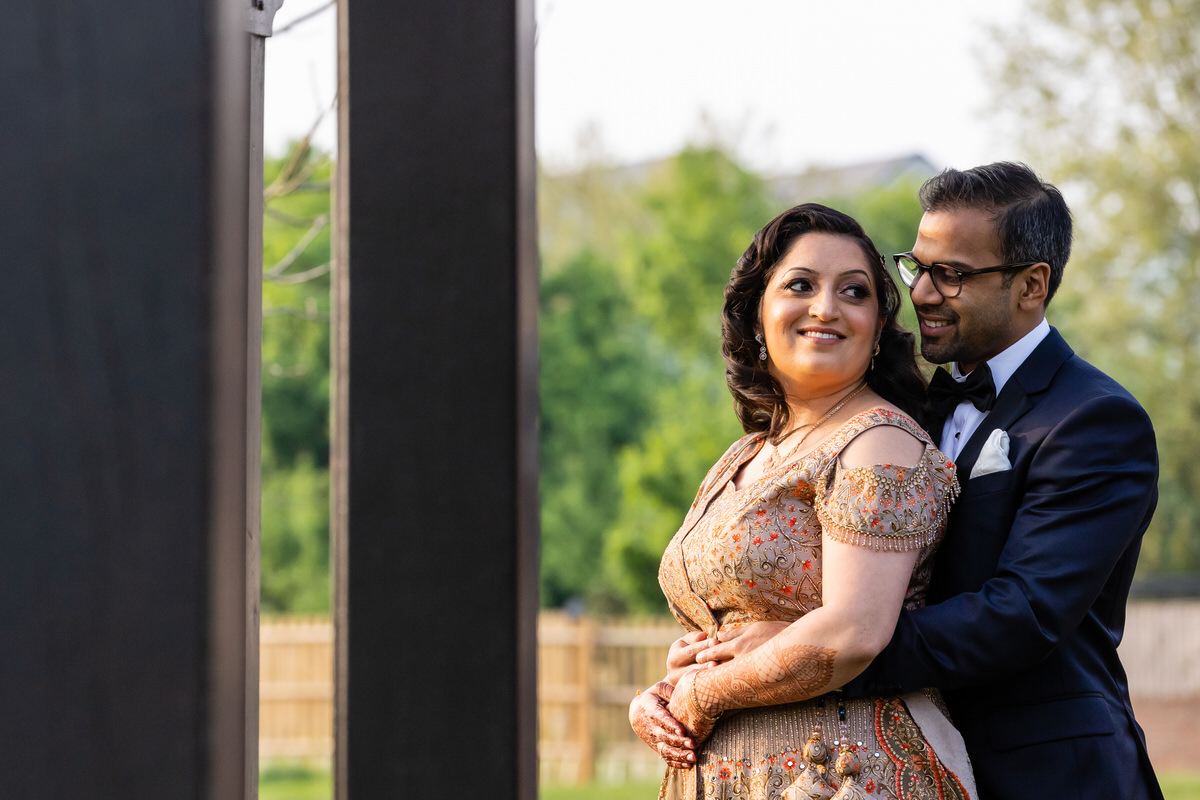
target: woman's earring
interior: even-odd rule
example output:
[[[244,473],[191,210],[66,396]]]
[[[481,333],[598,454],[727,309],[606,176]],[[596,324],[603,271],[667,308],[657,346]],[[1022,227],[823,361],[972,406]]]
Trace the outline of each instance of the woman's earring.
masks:
[[[874,360],[875,362],[875,357],[879,354],[880,350],[880,346],[877,342],[874,348],[869,367],[869,371],[874,371],[875,367]]]
[[[764,343],[763,342],[761,334],[755,334],[755,340],[760,344],[759,353],[759,361],[766,361],[768,357],[768,353]]]

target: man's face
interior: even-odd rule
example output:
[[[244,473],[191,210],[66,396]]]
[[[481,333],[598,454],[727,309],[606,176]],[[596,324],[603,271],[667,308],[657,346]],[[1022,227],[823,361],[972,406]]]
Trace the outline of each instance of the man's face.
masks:
[[[1014,321],[1016,291],[1013,285],[1005,287],[1004,282],[1012,273],[997,272],[965,279],[958,297],[943,298],[926,272],[922,272],[909,292],[920,323],[921,353],[929,362],[938,363],[957,361],[962,372],[967,373],[980,363],[1000,353],[1017,339]],[[976,209],[929,211],[923,216],[912,252],[915,259],[923,265],[944,264],[967,272],[1004,263],[991,213]]]

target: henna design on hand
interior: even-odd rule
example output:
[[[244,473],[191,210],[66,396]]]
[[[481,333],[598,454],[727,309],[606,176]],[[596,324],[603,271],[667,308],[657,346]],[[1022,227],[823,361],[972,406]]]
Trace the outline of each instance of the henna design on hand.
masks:
[[[723,665],[702,671],[695,676],[694,690],[700,713],[714,715],[727,709],[782,704],[809,699],[833,688],[834,667],[837,651],[829,648],[805,644],[781,644],[776,638],[752,653]]]
[[[689,768],[694,765],[695,755],[691,752],[695,745],[679,727],[683,725],[669,714],[667,701],[673,694],[673,687],[667,682],[662,681],[640,693],[630,702],[629,721],[636,734],[670,766],[678,768]]]
[[[699,672],[706,671],[694,669],[684,674],[674,692],[668,706],[669,713],[687,728],[697,746],[706,740],[714,729],[720,713],[708,713],[701,707],[695,681]]]

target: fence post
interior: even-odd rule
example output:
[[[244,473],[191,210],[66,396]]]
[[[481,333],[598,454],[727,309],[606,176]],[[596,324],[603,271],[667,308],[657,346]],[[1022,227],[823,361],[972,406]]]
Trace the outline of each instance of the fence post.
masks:
[[[596,652],[596,622],[588,616],[581,619],[579,630],[579,676],[581,704],[581,736],[578,781],[591,783],[595,776],[595,719],[596,693],[594,683],[594,664]]]

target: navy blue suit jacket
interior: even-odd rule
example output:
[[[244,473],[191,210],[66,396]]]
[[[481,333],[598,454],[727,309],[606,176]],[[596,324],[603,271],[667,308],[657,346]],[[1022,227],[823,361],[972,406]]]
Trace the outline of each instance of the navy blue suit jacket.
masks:
[[[1126,602],[1142,538],[1157,501],[1157,452],[1150,420],[1135,399],[1113,380],[1078,357],[1053,329],[1001,390],[997,402],[963,449],[957,464],[961,491],[937,556],[928,606],[902,614],[891,642],[851,690],[890,695],[934,685],[942,689],[954,721],[965,738],[983,800],[1051,797],[1162,798],[1129,699],[1126,675],[1116,653],[1124,627]],[[1011,470],[968,478],[984,442],[995,428],[1009,432]]]

